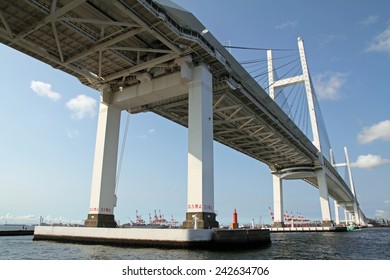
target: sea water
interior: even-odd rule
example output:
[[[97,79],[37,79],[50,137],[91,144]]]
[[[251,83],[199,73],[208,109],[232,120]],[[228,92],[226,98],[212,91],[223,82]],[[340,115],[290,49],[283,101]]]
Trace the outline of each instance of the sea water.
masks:
[[[0,236],[0,260],[7,260],[390,260],[390,228],[364,228],[359,230],[344,232],[317,232],[271,233],[271,244],[265,248],[239,251],[218,251],[171,249],[118,247],[101,245],[87,245],[41,241],[33,241],[33,236]],[[22,225],[13,227],[9,226],[0,226],[0,230],[17,230],[22,229]]]

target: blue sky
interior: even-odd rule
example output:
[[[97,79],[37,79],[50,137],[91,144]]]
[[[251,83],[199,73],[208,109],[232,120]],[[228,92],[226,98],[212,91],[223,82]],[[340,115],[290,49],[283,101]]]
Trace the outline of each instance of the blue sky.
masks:
[[[217,39],[235,46],[266,48],[297,48],[297,36],[304,39],[308,63],[337,162],[343,160],[343,147],[347,146],[353,167],[352,171],[360,205],[367,217],[390,217],[390,93],[387,85],[390,65],[390,3],[386,1],[241,1],[239,6],[236,1],[179,0],[175,2],[193,13]],[[2,104],[0,111],[0,223],[38,222],[41,215],[48,222],[79,222],[87,217],[97,121],[99,93],[82,85],[73,77],[0,44],[0,61],[2,68],[0,78],[0,93]],[[118,190],[118,205],[115,211],[116,219],[123,223],[135,218],[136,209],[147,219],[149,213],[160,210],[168,219],[172,214],[179,222],[184,220],[186,208],[187,176],[187,133],[186,129],[150,113],[131,115]],[[248,223],[252,220],[270,223],[268,207],[272,205],[272,178],[266,165],[221,145],[214,143],[215,186],[215,205],[220,223],[231,223],[233,209],[237,208],[240,223]],[[287,181],[284,185],[285,209],[292,213],[300,212],[309,219],[321,219],[318,190],[300,181]],[[265,59],[265,51],[251,51],[233,50],[232,54],[240,61],[251,59]],[[122,113],[121,140],[127,114]]]

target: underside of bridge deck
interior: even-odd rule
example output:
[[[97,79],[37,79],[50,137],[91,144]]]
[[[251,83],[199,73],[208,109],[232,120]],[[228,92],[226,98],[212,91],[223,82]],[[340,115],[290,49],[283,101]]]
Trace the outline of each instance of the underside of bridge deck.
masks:
[[[330,196],[345,206],[354,199],[349,188],[329,162],[319,156],[317,149],[312,143],[225,48],[218,41],[192,14],[169,1],[164,1],[159,4],[150,0],[115,0],[111,1],[95,0],[1,0],[0,5],[0,42],[74,76],[87,86],[100,90],[104,113],[108,110],[127,110],[131,113],[152,112],[186,127],[189,127],[189,91],[187,85],[193,80],[194,68],[202,66],[212,75],[211,95],[213,126],[212,139],[267,164],[273,173],[282,173],[290,168],[324,169]],[[306,176],[302,178],[317,188],[319,184],[316,176]]]

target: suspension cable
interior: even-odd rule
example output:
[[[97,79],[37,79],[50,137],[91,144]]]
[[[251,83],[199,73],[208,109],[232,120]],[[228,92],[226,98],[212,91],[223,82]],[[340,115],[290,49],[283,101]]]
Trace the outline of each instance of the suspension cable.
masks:
[[[298,74],[301,69],[299,67],[289,80],[289,82],[292,81],[293,78]],[[290,94],[294,88],[295,88],[296,84],[295,83],[290,91]],[[299,65],[297,64],[294,68],[289,71],[290,73],[291,71],[292,70],[298,67]],[[283,108],[284,104],[286,101],[282,104],[281,108]],[[277,93],[277,97],[276,95],[275,100],[277,99],[278,95]],[[281,93],[280,91],[279,94]],[[286,99],[287,101],[287,98]]]
[[[264,63],[268,62],[268,59],[257,59],[255,60],[251,60],[241,61],[240,64],[242,65],[255,63],[259,63],[264,62]],[[274,61],[290,57],[296,56],[298,54],[292,54],[290,55],[282,56],[274,58],[272,58],[272,61]]]
[[[274,71],[282,68],[295,62],[299,60],[299,58],[296,59],[285,64],[279,67],[273,69]],[[252,77],[255,79],[261,76],[268,74],[268,71],[264,72],[260,74],[256,75],[258,76]],[[285,73],[287,74],[290,72]]]
[[[291,69],[285,73],[282,77],[278,78],[280,79],[284,78],[286,76],[297,67],[300,65],[298,64],[296,65]],[[269,85],[265,88],[264,89],[264,90],[267,89],[275,83],[278,81],[274,81],[273,83]],[[294,61],[293,61],[289,63],[288,64],[290,64],[296,61],[295,59]],[[287,64],[284,65],[285,67]]]
[[[120,156],[117,169],[115,187],[115,195],[116,193],[118,188],[121,172],[123,160],[124,153],[125,149],[128,130],[130,119],[130,113],[128,113],[127,116],[123,138],[121,147]]]

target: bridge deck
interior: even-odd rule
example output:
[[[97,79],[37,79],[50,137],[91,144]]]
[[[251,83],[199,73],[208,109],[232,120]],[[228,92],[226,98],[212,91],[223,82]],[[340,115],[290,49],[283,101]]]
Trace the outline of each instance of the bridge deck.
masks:
[[[178,60],[190,56],[193,64],[203,63],[209,66],[213,77],[214,107],[214,137],[217,141],[269,165],[272,171],[278,171],[286,168],[302,166],[315,168],[321,166],[316,149],[310,141],[245,70],[205,28],[192,14],[171,3],[159,5],[149,0],[126,0],[122,1],[84,0],[65,1],[35,0],[16,1],[12,0],[2,0],[0,4],[0,42],[77,77],[84,84],[97,90],[102,84],[109,84],[113,95],[125,88],[136,86],[141,78],[154,79],[182,71],[183,63]],[[145,111],[151,111],[187,127],[188,107],[187,94],[143,106],[122,108],[134,113]],[[330,187],[329,194],[340,202],[352,202],[353,194],[334,168],[328,163]],[[316,178],[307,178],[312,185],[317,186]]]

